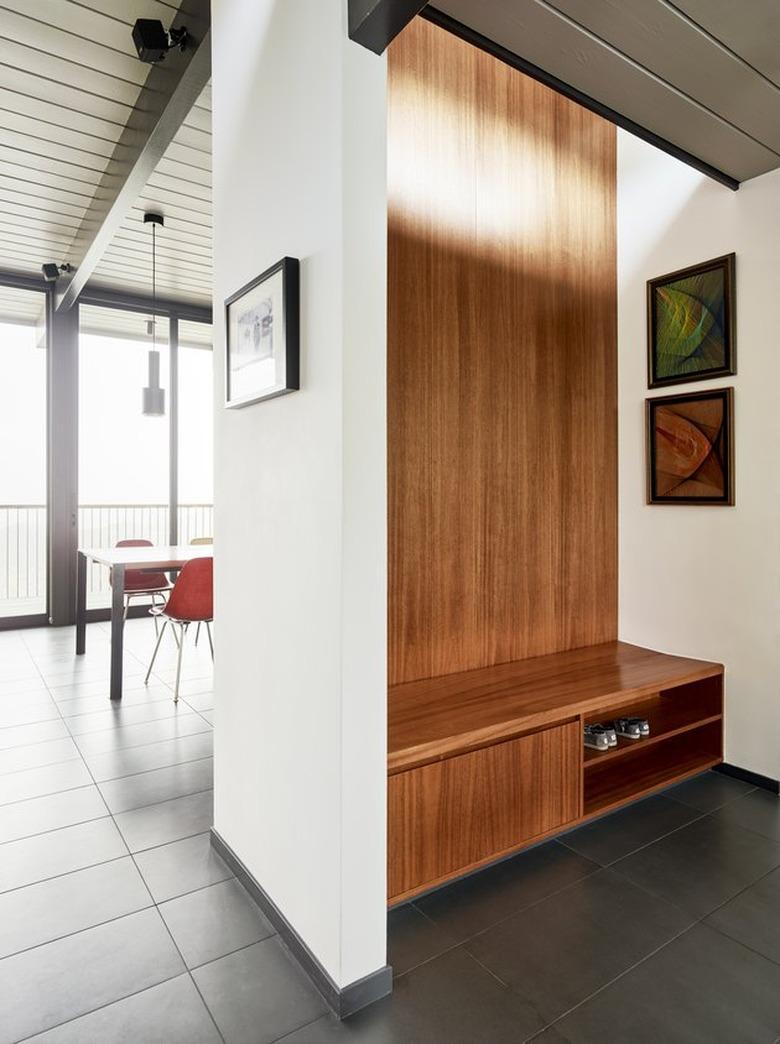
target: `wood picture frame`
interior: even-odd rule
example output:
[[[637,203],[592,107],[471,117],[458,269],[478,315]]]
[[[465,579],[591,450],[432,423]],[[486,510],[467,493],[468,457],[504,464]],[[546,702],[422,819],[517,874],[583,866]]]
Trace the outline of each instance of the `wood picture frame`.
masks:
[[[734,403],[733,387],[722,388],[646,399],[647,504],[683,504],[733,506],[735,502],[734,475]]]
[[[300,386],[300,319],[299,260],[291,257],[284,257],[234,293],[225,302],[225,407],[238,408],[298,390]]]
[[[647,281],[647,347],[648,387],[653,388],[736,375],[735,253],[730,253]]]

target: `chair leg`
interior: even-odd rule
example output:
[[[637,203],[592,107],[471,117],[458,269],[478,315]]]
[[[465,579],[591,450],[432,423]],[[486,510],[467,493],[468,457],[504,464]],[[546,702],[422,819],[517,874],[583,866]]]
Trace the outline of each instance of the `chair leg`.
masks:
[[[196,631],[194,643],[195,647],[197,647],[198,643],[199,635],[200,633],[201,623],[202,622],[198,621]]]
[[[182,622],[178,651],[176,677],[174,695],[174,702],[178,704],[179,695],[180,677],[182,656],[184,644],[184,639],[187,625]]]
[[[130,606],[130,596],[126,596],[125,603],[123,618],[123,624],[126,622]]]
[[[214,661],[214,652],[213,641],[211,632],[210,628],[210,624],[207,620],[205,623],[210,647],[212,662]]]
[[[149,679],[160,645],[165,630],[168,623],[168,619],[165,619],[158,635],[153,654],[147,673],[144,680],[144,685],[148,684]]]
[[[152,614],[155,628],[155,632],[159,637],[159,627],[158,618],[156,614]],[[156,596],[154,593],[151,596],[152,606],[153,610],[157,605],[157,601]]]

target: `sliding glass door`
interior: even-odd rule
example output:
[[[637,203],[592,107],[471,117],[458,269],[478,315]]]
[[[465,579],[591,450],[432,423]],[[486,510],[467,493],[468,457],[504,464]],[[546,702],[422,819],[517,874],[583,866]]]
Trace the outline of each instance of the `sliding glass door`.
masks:
[[[47,393],[46,296],[45,292],[0,285],[0,356],[3,378],[0,382],[0,559],[0,620],[43,617],[47,610],[47,465],[46,461]]]
[[[169,544],[170,524],[169,503],[170,473],[169,418],[171,409],[169,327],[168,318],[157,317],[155,340],[161,401],[153,402],[143,390],[150,387],[149,356],[153,343],[147,327],[149,316],[141,313],[84,304],[79,307],[79,372],[78,546],[108,548],[125,539],[145,539],[157,545]],[[104,608],[111,604],[107,570],[92,563],[88,577],[87,608]]]

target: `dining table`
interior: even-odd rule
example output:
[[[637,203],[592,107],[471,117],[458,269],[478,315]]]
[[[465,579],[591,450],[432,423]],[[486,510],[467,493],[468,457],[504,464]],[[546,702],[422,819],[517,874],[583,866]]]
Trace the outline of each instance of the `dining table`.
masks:
[[[111,585],[110,701],[121,700],[123,681],[123,640],[125,609],[125,577],[127,569],[154,572],[177,572],[192,559],[213,557],[213,546],[188,544],[168,546],[140,546],[79,549],[77,555],[76,642],[76,655],[83,655],[86,649],[87,597],[87,566],[90,561],[107,567],[110,571]]]

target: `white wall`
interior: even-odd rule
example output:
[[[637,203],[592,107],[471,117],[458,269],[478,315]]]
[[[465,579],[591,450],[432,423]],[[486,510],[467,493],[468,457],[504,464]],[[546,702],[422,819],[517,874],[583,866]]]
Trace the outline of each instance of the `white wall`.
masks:
[[[346,0],[213,0],[213,83],[216,395],[216,605],[217,631],[215,766],[215,827],[269,894],[340,987],[385,964],[386,746],[385,313],[386,258],[385,62],[346,39]],[[224,329],[221,300],[285,254],[301,258],[302,391],[239,410],[223,410]]]
[[[777,311],[780,294],[780,171],[744,183],[736,193],[619,130],[618,157],[620,598],[620,638],[670,652],[720,660],[726,664],[726,761],[776,779],[780,773],[780,471],[776,454],[780,441],[780,352]],[[645,280],[733,250],[736,254],[737,377],[647,392]],[[645,505],[644,400],[646,396],[733,385],[735,389],[736,507],[650,506]]]

